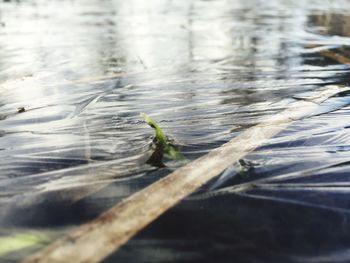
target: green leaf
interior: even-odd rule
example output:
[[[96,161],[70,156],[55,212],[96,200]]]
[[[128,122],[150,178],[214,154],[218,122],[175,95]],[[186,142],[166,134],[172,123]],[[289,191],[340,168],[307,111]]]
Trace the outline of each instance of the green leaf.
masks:
[[[0,256],[4,256],[10,253],[18,251],[30,247],[42,245],[48,242],[48,238],[45,235],[31,232],[32,233],[22,233],[16,234],[9,236],[0,237]]]
[[[146,114],[144,113],[140,113],[140,116],[144,119],[147,124],[155,130],[155,138],[157,146],[159,147],[162,153],[166,158],[174,160],[184,160],[186,159],[179,150],[178,150],[173,146],[170,143],[168,138],[157,123]]]

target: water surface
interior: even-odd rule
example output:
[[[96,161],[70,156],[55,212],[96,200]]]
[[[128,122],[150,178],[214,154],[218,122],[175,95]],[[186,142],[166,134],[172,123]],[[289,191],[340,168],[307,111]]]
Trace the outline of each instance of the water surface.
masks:
[[[140,1],[98,0],[58,1],[27,0],[23,1],[5,1],[0,3],[0,213],[0,235],[32,230],[44,231],[58,237],[78,224],[88,221],[119,201],[171,172],[171,166],[161,168],[147,161],[154,150],[152,143],[153,132],[139,117],[139,112],[145,112],[157,120],[188,159],[193,160],[233,138],[242,131],[283,110],[296,100],[314,94],[330,85],[348,86],[349,77],[350,31],[349,3],[345,1],[261,1],[257,0],[173,1],[166,0]],[[240,167],[235,164],[224,174],[178,205],[148,227],[105,262],[349,262],[349,160],[349,94],[345,93],[325,101],[317,111],[296,122],[244,159],[245,176],[239,176]],[[24,251],[3,257],[3,262],[12,262],[24,257],[32,251]],[[245,191],[237,191],[238,186],[249,183],[255,186]]]

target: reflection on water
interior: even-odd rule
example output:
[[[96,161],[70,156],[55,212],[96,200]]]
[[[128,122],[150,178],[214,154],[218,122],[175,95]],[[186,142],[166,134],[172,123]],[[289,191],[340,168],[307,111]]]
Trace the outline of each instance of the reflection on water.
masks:
[[[349,15],[345,15],[350,9],[348,1],[305,1],[296,4],[291,1],[227,0],[204,1],[136,0],[129,1],[111,0],[53,1],[29,0],[25,1],[5,1],[0,3],[0,214],[1,234],[18,231],[23,228],[39,228],[60,232],[94,217],[123,198],[141,189],[170,172],[171,168],[158,169],[145,163],[152,153],[152,131],[139,117],[139,112],[145,112],[156,119],[189,159],[194,159],[234,137],[241,131],[260,122],[262,118],[283,110],[295,98],[329,84],[348,85],[349,67],[339,62],[339,56],[347,57]],[[239,262],[311,262],[316,254],[322,262],[348,260],[346,249],[349,242],[348,205],[348,164],[349,160],[348,111],[349,99],[347,93],[326,102],[313,116],[297,122],[248,157],[246,161],[253,164],[246,177],[237,176],[237,171],[233,169],[193,198],[185,201],[148,228],[108,261],[146,262],[231,262],[233,257]],[[245,192],[236,192],[237,185],[253,182],[258,186]],[[15,260],[24,255],[15,254],[8,259]],[[18,107],[24,107],[25,111],[18,114]],[[314,242],[320,242],[321,254]]]
[[[322,13],[324,14],[315,15],[311,15],[309,19],[312,24],[317,26],[321,28],[317,29],[321,32],[331,35],[339,36],[343,36],[346,37],[350,35],[350,18],[349,16],[345,14],[329,13]]]

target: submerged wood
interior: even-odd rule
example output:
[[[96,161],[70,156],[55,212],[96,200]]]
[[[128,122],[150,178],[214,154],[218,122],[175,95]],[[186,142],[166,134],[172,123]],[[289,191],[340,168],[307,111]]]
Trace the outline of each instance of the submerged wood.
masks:
[[[338,62],[342,64],[349,65],[350,65],[350,59],[340,54],[334,52],[330,50],[323,50],[319,53],[325,57],[329,58]]]
[[[87,263],[100,262],[123,245],[146,226],[195,190],[217,176],[228,167],[266,142],[284,129],[294,121],[305,117],[307,113],[317,108],[321,102],[345,89],[337,86],[328,86],[316,96],[294,102],[288,109],[269,118],[260,124],[248,129],[227,143],[183,167],[176,170],[167,176],[121,202],[94,220],[79,227],[37,253],[27,258],[22,262],[29,263],[49,262],[54,263],[73,262],[77,263],[82,262]]]

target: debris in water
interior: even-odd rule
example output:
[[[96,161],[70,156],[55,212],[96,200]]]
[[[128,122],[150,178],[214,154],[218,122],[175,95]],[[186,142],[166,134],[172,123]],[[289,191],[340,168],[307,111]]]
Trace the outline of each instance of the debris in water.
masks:
[[[26,111],[27,110],[23,107],[18,107],[17,111],[18,113],[22,113]]]
[[[245,177],[249,176],[249,172],[253,169],[254,169],[254,164],[251,162],[243,159],[239,159],[237,163],[239,167],[239,171],[238,174],[243,177]]]

